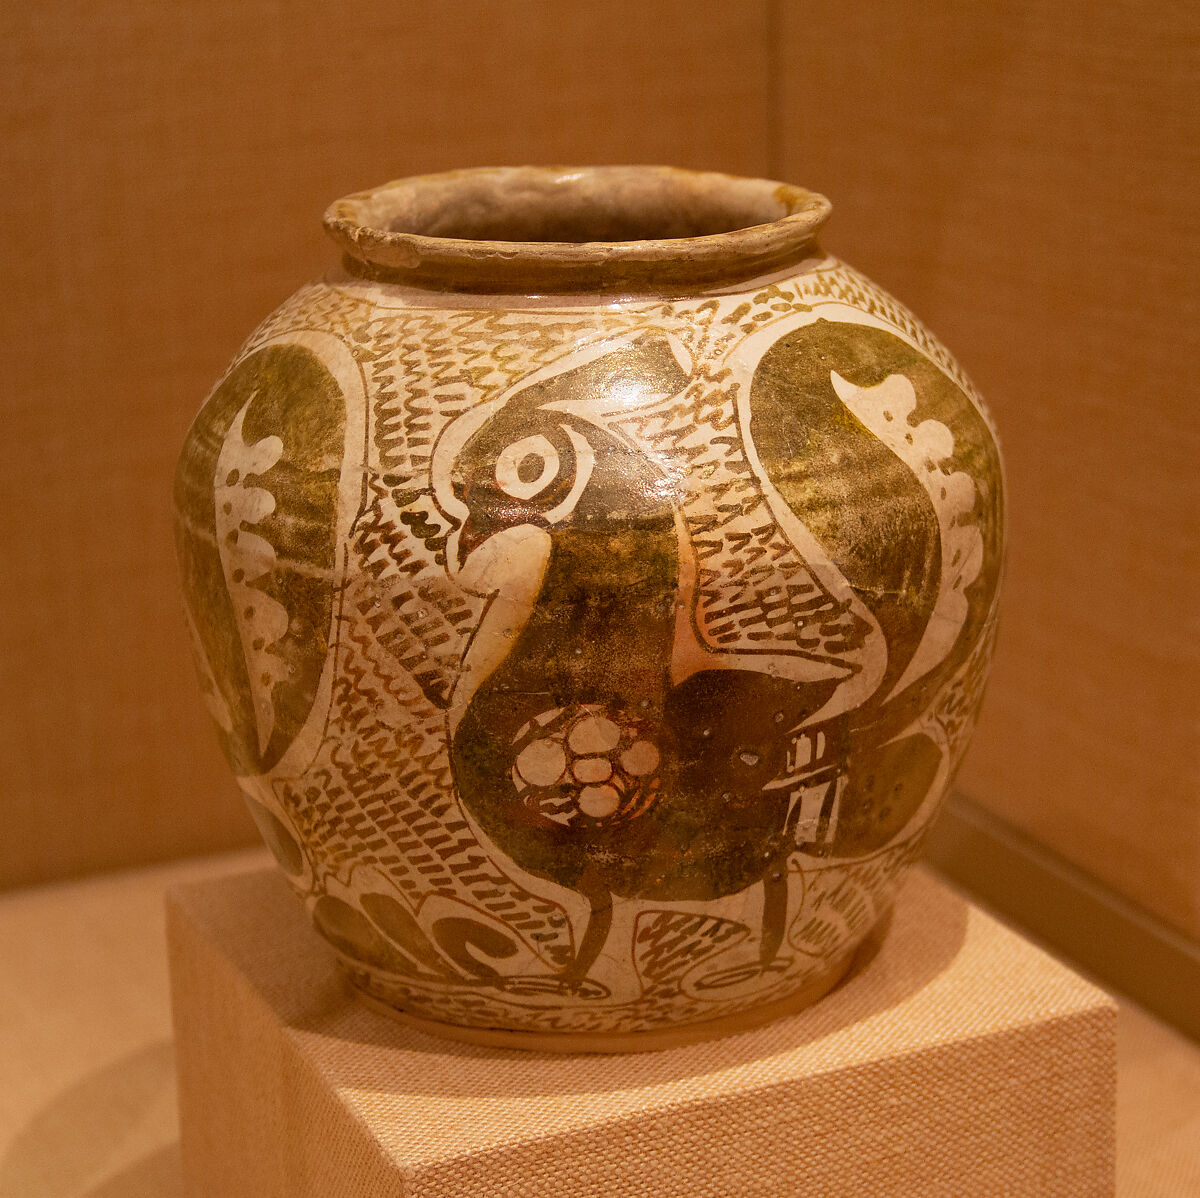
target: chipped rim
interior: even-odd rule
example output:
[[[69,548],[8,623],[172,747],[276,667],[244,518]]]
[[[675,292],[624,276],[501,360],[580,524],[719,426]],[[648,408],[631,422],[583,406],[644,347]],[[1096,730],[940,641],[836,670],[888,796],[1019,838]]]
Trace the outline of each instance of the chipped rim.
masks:
[[[819,193],[777,181],[658,166],[480,168],[400,179],[336,200],[324,214],[324,228],[344,252],[344,267],[355,276],[432,290],[523,294],[562,293],[694,293],[772,273],[814,255],[816,236],[831,212],[831,203]],[[455,206],[486,213],[507,202],[515,212],[540,201],[552,213],[555,199],[621,211],[623,190],[644,208],[668,214],[690,201],[731,226],[726,230],[691,236],[599,241],[567,241],[479,239],[430,234],[430,227],[453,226]]]

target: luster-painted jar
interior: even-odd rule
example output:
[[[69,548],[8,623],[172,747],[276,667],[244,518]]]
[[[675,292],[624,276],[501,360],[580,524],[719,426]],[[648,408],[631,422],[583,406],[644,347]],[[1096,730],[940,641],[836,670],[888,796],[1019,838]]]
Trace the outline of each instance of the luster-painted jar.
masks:
[[[266,841],[356,988],[387,1010],[448,1036],[569,1051],[656,1047],[750,1025],[811,1003],[836,983],[886,909],[966,749],[989,666],[1002,552],[1001,467],[988,413],[952,358],[905,308],[816,244],[830,206],[821,195],[774,182],[651,167],[476,170],[403,180],[334,203],[324,223],[344,254],[340,269],[295,293],[256,330],[207,400],[185,441],[175,492],[180,565],[203,688],[239,785]]]

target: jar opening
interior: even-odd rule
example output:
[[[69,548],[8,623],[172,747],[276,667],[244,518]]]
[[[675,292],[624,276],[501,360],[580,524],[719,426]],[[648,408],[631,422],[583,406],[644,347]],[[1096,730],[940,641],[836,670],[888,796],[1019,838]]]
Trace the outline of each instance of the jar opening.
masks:
[[[704,184],[704,177],[677,172],[680,177],[664,177],[631,171],[612,178],[578,171],[508,180],[498,173],[468,174],[439,186],[417,187],[407,197],[394,192],[390,198],[405,205],[388,223],[389,231],[458,239],[540,243],[626,242],[707,236],[772,222],[789,214],[788,204],[773,188],[760,189],[751,181],[733,181],[718,187]]]
[[[811,251],[815,234],[829,213],[829,202],[815,193],[777,182],[671,168],[634,166],[577,168],[502,168],[461,171],[401,180],[338,201],[326,212],[325,227],[346,252],[346,265],[354,274],[440,290],[493,291],[695,291],[781,267]]]

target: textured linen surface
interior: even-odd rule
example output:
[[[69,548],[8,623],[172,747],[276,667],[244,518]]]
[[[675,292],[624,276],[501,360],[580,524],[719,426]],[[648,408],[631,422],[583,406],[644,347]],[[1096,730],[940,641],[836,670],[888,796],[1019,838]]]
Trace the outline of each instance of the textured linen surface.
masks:
[[[1115,1083],[1114,1007],[1098,990],[919,872],[906,884],[884,946],[832,995],[807,1012],[743,1034],[659,1053],[561,1056],[474,1047],[436,1040],[368,1011],[352,998],[279,877],[257,872],[174,893],[170,921],[181,1087],[184,1164],[192,1196],[415,1196],[686,1195],[1103,1195],[1112,1193]]]

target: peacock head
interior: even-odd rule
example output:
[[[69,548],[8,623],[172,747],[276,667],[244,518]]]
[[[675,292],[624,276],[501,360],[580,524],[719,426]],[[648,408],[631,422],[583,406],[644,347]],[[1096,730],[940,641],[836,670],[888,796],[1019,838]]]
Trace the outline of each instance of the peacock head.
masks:
[[[466,511],[458,530],[454,550],[455,563],[461,570],[475,549],[502,531],[527,526],[548,531],[570,522],[595,469],[598,449],[603,459],[611,436],[587,420],[518,400],[508,404],[473,435],[456,458],[450,474],[450,487],[455,500]]]
[[[679,393],[689,378],[674,342],[662,333],[593,345],[529,377],[499,399],[466,412],[442,434],[432,464],[435,497],[454,527],[447,546],[447,567],[466,585],[494,576],[498,565],[533,548],[543,555],[554,537],[569,531],[598,538],[657,520],[672,526],[674,483],[661,465],[623,438],[611,423],[625,410],[641,408]]]

